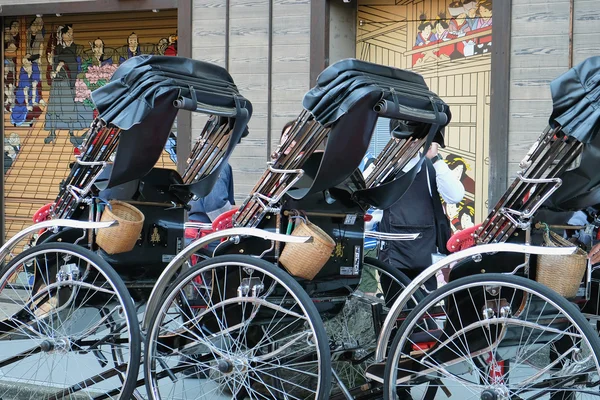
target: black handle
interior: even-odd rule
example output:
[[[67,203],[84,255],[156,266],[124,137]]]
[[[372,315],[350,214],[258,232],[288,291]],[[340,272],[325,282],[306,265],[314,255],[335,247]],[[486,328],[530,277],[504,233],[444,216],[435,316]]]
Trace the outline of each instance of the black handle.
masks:
[[[418,109],[398,104],[388,100],[381,100],[375,105],[374,110],[375,112],[384,117],[392,119],[399,119],[443,126],[447,124],[448,118],[446,114],[442,112],[436,113],[433,111]]]

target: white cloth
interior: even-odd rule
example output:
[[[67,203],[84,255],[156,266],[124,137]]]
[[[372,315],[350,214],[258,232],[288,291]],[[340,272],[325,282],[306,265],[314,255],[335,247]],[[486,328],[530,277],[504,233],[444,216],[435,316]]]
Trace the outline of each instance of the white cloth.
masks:
[[[446,163],[441,160],[433,164],[436,171],[436,182],[438,191],[440,195],[447,204],[457,204],[464,198],[465,192],[463,184],[456,177],[449,168]],[[409,161],[403,169],[403,172],[408,172],[416,165],[420,156],[416,156]],[[428,181],[430,184],[430,178],[428,173]]]

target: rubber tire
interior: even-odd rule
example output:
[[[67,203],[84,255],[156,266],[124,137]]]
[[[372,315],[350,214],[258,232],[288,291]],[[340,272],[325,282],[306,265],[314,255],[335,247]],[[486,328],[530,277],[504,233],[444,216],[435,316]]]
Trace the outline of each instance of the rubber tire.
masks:
[[[9,271],[16,264],[33,253],[50,249],[59,251],[65,250],[80,254],[94,263],[97,268],[106,274],[123,302],[129,330],[130,344],[129,363],[130,371],[122,388],[121,393],[118,398],[127,399],[131,397],[137,385],[137,380],[141,358],[141,346],[142,340],[140,332],[140,325],[137,319],[137,314],[132,300],[128,290],[122,280],[113,268],[103,259],[95,253],[81,246],[69,243],[50,242],[34,246],[26,250],[18,255],[2,268],[0,272],[0,277]]]
[[[311,299],[307,293],[293,277],[283,270],[264,260],[246,255],[222,255],[201,262],[195,265],[176,279],[163,294],[163,298],[169,298],[172,290],[198,270],[210,264],[224,262],[253,264],[269,272],[294,292],[298,299],[304,306],[308,317],[312,322],[317,337],[319,338],[318,343],[321,356],[321,371],[323,371],[322,382],[321,386],[315,400],[325,399],[328,398],[331,391],[331,357],[328,338],[322,320]],[[145,340],[145,345],[144,364],[147,366],[151,365],[150,362],[151,335],[161,307],[152,310],[149,327]],[[144,367],[144,377],[147,384],[147,392],[150,399],[156,399],[148,383],[152,378],[147,375],[148,369]],[[163,300],[159,304],[163,305]]]
[[[520,285],[529,287],[532,292],[536,292],[554,301],[568,315],[572,318],[585,337],[589,338],[592,350],[595,354],[597,360],[600,360],[600,337],[577,307],[566,299],[547,287],[535,281],[520,276],[501,274],[488,273],[484,274],[476,275],[461,278],[451,282],[434,292],[430,293],[408,316],[405,323],[400,326],[397,331],[391,346],[388,355],[384,374],[385,382],[390,382],[392,379],[391,375],[393,367],[391,361],[393,357],[390,357],[397,349],[402,336],[407,328],[407,322],[417,317],[418,315],[429,303],[440,295],[448,292],[464,284],[469,284],[479,282],[483,283],[489,281],[494,281]],[[388,385],[384,385],[384,400],[394,400],[388,390]]]

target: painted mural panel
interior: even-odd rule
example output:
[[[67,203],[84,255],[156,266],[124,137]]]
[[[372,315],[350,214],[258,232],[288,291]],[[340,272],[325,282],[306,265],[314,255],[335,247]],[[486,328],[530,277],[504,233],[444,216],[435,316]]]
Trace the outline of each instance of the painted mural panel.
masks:
[[[5,129],[4,154],[6,234],[8,238],[30,223],[32,214],[41,206],[54,200],[61,180],[65,177],[96,113],[90,98],[91,91],[106,84],[118,66],[131,57],[143,54],[177,55],[177,10],[162,10],[158,12],[88,14],[56,16],[26,16],[5,20],[4,65],[4,123]],[[168,168],[175,168],[176,125],[159,165]]]
[[[445,205],[454,230],[463,229],[477,223],[487,215],[488,159],[488,137],[493,6],[491,0],[360,0],[358,10],[357,57],[367,61],[413,70],[424,76],[428,86],[450,105],[453,117],[446,131],[446,148],[440,151],[445,161],[461,180],[466,190],[465,198],[459,205]]]

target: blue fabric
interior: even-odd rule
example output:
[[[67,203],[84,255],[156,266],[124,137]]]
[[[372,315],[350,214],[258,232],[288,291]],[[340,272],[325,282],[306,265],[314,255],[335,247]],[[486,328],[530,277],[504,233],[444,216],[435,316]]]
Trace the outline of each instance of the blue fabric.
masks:
[[[26,121],[28,113],[27,104],[33,105],[33,94],[37,92],[37,87],[33,87],[33,82],[40,82],[40,72],[37,63],[33,63],[32,68],[33,72],[30,78],[23,67],[20,68],[19,81],[15,95],[15,103],[11,115],[11,123],[17,126],[21,125]],[[24,89],[28,87],[28,92],[26,97]]]
[[[210,213],[220,209],[226,206],[228,202],[232,205],[235,205],[234,195],[233,176],[231,167],[228,163],[227,166],[222,170],[216,183],[211,192],[205,197],[190,202],[191,209],[189,213],[189,219],[195,221],[206,223],[210,223],[212,222],[208,215]]]

